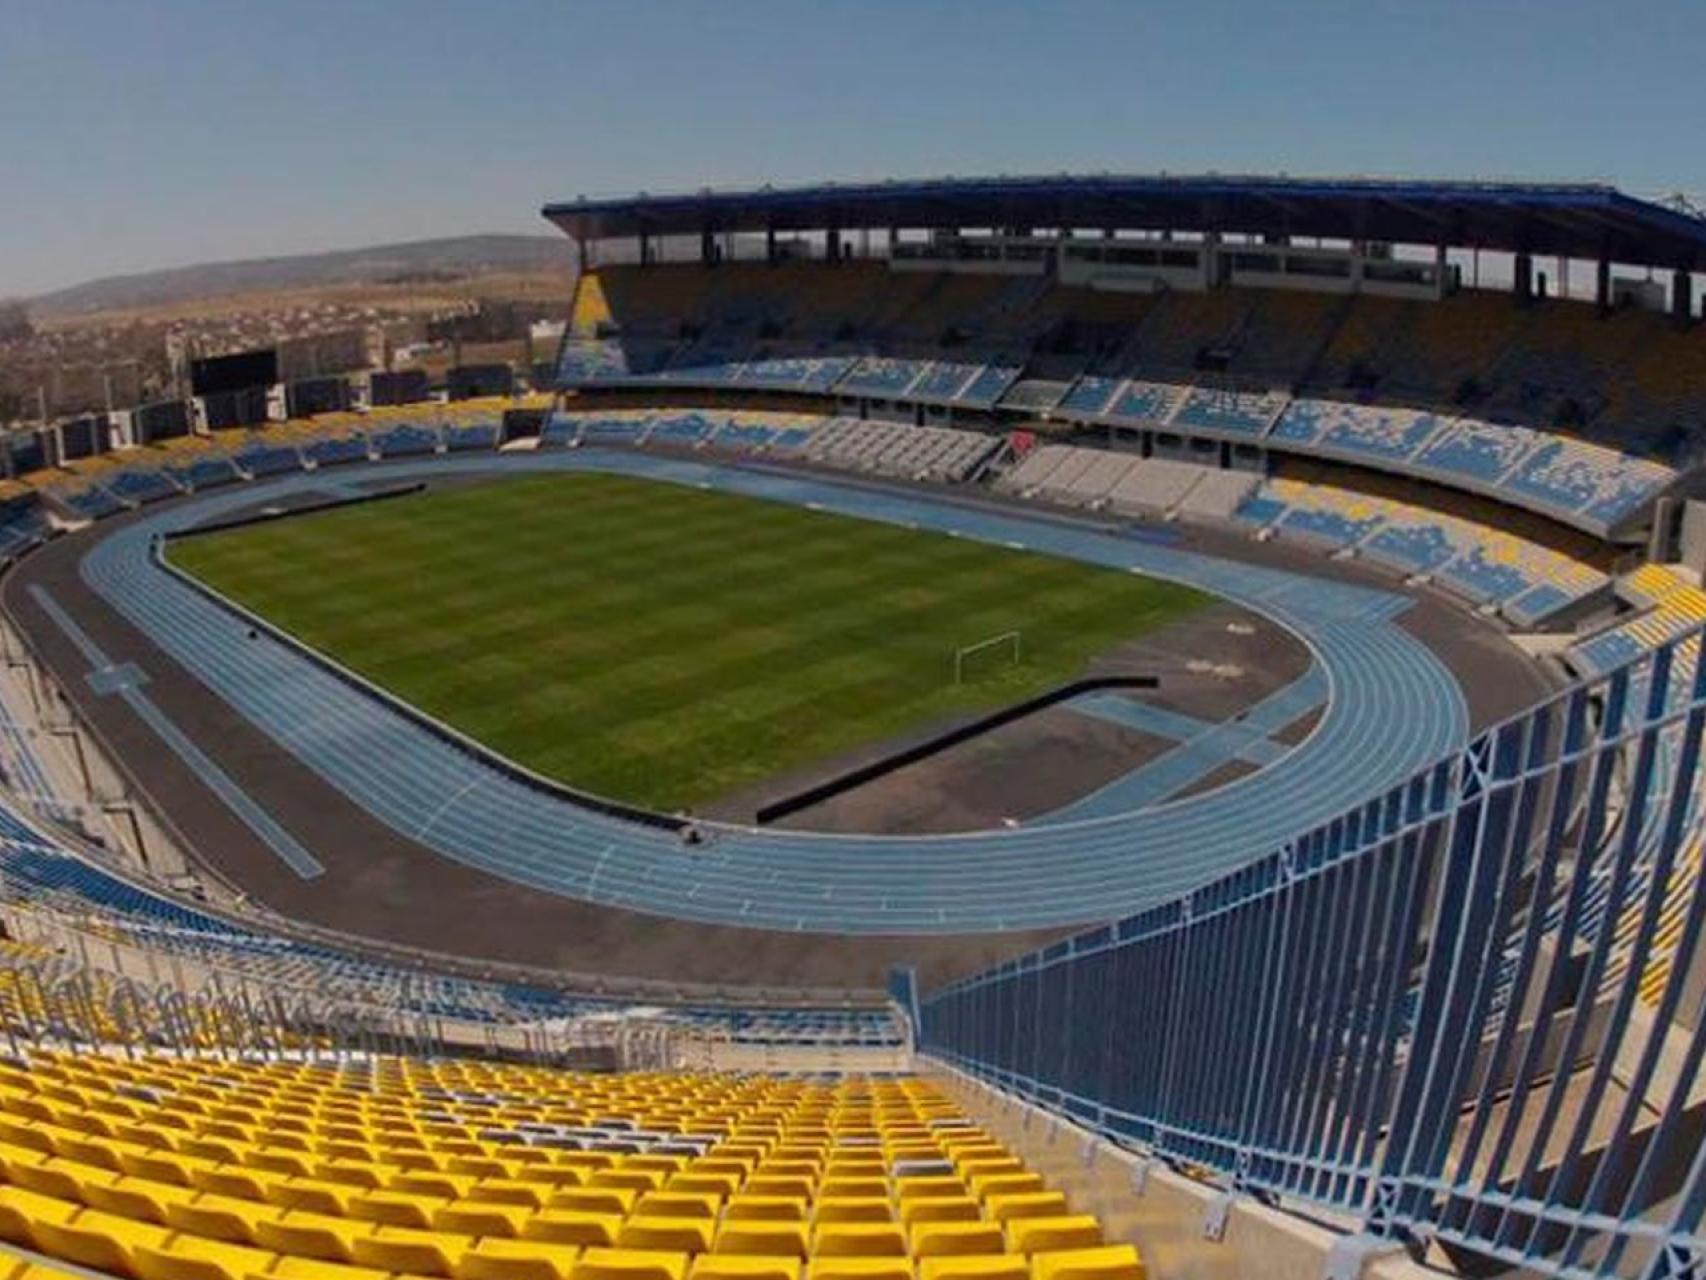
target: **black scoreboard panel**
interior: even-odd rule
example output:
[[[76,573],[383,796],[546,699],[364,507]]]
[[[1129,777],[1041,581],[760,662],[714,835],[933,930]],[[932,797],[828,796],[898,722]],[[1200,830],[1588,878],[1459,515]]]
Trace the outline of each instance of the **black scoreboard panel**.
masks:
[[[268,392],[266,386],[252,386],[240,389],[204,394],[202,400],[206,426],[213,430],[261,425],[267,421],[267,408]]]
[[[350,408],[352,398],[348,381],[340,376],[297,380],[286,385],[286,398],[287,416],[297,418],[344,411]]]
[[[61,458],[65,461],[80,459],[107,452],[110,448],[108,422],[104,416],[87,416],[61,423],[59,427],[61,444]]]
[[[548,414],[544,409],[506,409],[503,414],[502,442],[507,442],[513,440],[541,436]]]
[[[461,365],[450,369],[447,375],[448,396],[453,401],[496,396],[508,396],[513,393],[514,377],[511,367],[506,364]]]
[[[419,403],[428,399],[430,391],[428,376],[424,370],[406,370],[395,372],[377,372],[370,375],[370,405],[374,407]]]
[[[278,363],[276,350],[270,348],[193,361],[190,368],[193,395],[202,396],[269,387],[278,380],[277,373]]]
[[[49,457],[43,432],[39,431],[17,432],[6,438],[5,445],[10,457],[14,474],[22,475],[41,470],[49,465]]]
[[[135,411],[133,418],[138,443],[144,444],[187,435],[190,429],[190,420],[187,403],[180,401],[167,401],[142,406]]]

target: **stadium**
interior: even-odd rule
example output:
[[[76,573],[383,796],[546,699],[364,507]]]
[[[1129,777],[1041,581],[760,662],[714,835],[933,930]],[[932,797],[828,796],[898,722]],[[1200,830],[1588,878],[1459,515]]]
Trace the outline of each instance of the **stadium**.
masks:
[[[1694,280],[1706,270],[1706,219],[1599,184],[1070,174],[695,191],[547,204],[583,264],[553,362],[290,380],[264,350],[202,362],[194,395],[61,420],[5,436],[0,593],[0,1009],[0,1234],[10,1275],[628,1280],[1116,1280],[1247,1275],[1699,1276],[1706,1197],[1706,893],[1701,892],[1706,366]]]

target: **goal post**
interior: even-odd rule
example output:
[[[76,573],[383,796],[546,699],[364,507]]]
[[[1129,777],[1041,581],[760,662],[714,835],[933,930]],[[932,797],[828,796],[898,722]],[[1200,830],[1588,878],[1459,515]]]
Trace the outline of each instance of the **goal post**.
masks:
[[[954,681],[955,685],[964,684],[967,660],[991,651],[1006,651],[1010,656],[1010,665],[1018,665],[1022,658],[1022,632],[1016,629],[996,634],[971,644],[962,646],[955,650],[953,659]]]

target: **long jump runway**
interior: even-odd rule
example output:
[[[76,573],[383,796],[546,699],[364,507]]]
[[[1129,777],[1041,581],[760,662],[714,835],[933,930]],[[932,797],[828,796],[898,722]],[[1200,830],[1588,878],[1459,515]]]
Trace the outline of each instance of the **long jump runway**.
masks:
[[[1403,595],[1223,559],[1049,520],[796,475],[591,448],[574,452],[440,457],[380,465],[386,479],[590,469],[721,490],[1043,552],[1185,582],[1267,615],[1307,643],[1328,680],[1328,706],[1316,732],[1277,762],[1219,789],[1138,810],[1070,822],[949,836],[834,835],[718,826],[707,844],[688,848],[672,833],[605,816],[528,786],[457,749],[278,640],[250,637],[248,623],[159,567],[151,549],[156,537],[250,506],[328,487],[326,478],[309,472],[225,489],[145,515],[93,544],[79,565],[85,583],[242,716],[380,821],[442,856],[530,887],[589,902],[707,923],[781,930],[887,934],[976,933],[1108,920],[1154,905],[1250,861],[1403,780],[1466,741],[1469,715],[1458,683],[1432,652],[1393,621],[1410,603]]]

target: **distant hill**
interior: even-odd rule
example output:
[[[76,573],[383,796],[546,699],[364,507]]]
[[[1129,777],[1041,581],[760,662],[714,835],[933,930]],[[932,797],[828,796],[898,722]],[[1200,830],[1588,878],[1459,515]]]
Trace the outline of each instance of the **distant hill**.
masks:
[[[29,305],[36,313],[59,314],[166,305],[232,294],[344,285],[443,279],[488,272],[527,271],[568,265],[571,260],[570,242],[562,236],[478,235],[386,245],[343,251],[205,264],[97,279],[33,298]]]

